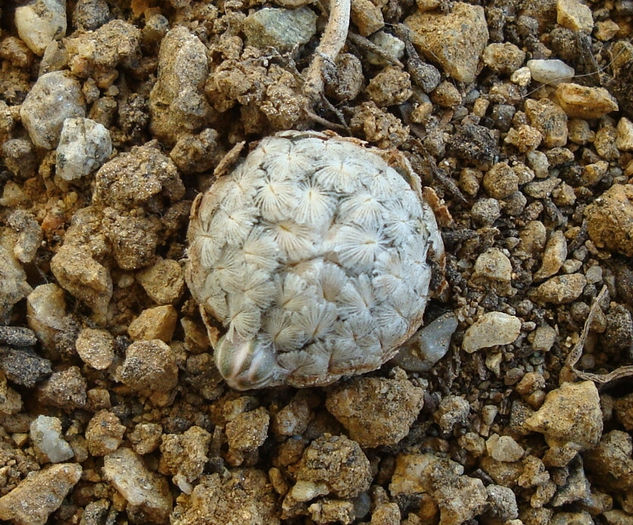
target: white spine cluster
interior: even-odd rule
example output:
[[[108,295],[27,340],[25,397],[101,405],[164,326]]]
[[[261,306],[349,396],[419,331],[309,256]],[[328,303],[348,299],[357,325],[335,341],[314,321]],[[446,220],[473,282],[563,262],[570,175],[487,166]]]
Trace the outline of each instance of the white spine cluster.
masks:
[[[201,306],[227,328],[216,350],[216,364],[231,385],[243,389],[284,384],[303,386],[331,383],[342,375],[360,373],[380,367],[421,323],[432,270],[427,262],[429,246],[442,247],[432,211],[395,170],[376,154],[348,140],[295,132],[264,139],[233,172],[219,179],[196,204],[190,226],[187,277],[192,293]]]

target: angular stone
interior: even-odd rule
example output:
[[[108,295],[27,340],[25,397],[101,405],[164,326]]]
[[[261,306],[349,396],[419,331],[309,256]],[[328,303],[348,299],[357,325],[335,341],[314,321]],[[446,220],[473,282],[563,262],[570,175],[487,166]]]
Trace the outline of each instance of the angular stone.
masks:
[[[39,453],[44,461],[54,463],[59,463],[67,460],[73,457],[74,453],[70,445],[62,438],[62,424],[59,418],[40,415],[30,424],[30,438]]]
[[[65,36],[67,27],[66,12],[66,4],[64,0],[31,0],[15,9],[15,23],[19,36],[36,55],[42,56],[49,43],[56,39],[60,39]]]
[[[385,445],[395,445],[409,433],[410,426],[414,422],[423,406],[423,389],[415,386],[406,379],[389,379],[360,377],[336,387],[327,393],[326,408],[348,431],[349,436],[365,448],[372,448]]]
[[[86,118],[68,118],[64,121],[56,154],[56,173],[63,179],[69,181],[76,180],[97,170],[108,158],[113,150],[109,131],[101,124]]]
[[[73,464],[57,464],[32,473],[28,476],[12,491],[0,498],[0,519],[11,521],[16,525],[46,525],[49,515],[59,508],[68,493],[80,479],[83,468],[78,464]]]
[[[471,353],[480,349],[500,345],[505,345],[510,344],[516,340],[520,333],[521,329],[521,322],[519,318],[502,312],[487,312],[480,317],[476,322],[467,329],[463,340],[462,347],[466,352]]]
[[[633,184],[615,184],[605,192],[585,209],[585,214],[587,221],[588,232],[591,239],[599,248],[604,248],[610,251],[620,253],[629,257],[633,257]]]
[[[425,12],[417,12],[407,18],[404,23],[411,29],[413,42],[428,60],[439,63],[446,73],[455,79],[467,83],[473,82],[476,76],[480,57],[488,42],[488,30],[483,8],[462,2],[457,2],[449,13]]]
[[[581,295],[586,284],[586,279],[584,275],[575,272],[575,274],[563,275],[553,277],[543,283],[533,291],[533,299],[542,303],[561,304],[571,303]]]
[[[603,426],[599,395],[595,385],[591,380],[578,383],[564,383],[558,388],[549,392],[542,407],[524,422],[526,426],[530,431],[542,433],[550,447],[559,448],[570,447],[576,450],[585,450],[595,447],[598,443],[602,434]]]
[[[165,305],[143,310],[139,316],[131,322],[128,328],[128,333],[133,340],[146,340],[159,339],[167,343],[171,341],[176,325],[178,318],[176,310],[172,305]]]
[[[591,8],[578,0],[557,0],[557,23],[562,26],[573,31],[580,31],[589,34],[592,32],[594,23]]]
[[[85,117],[85,104],[80,84],[68,71],[54,71],[40,76],[29,92],[20,108],[20,114],[23,124],[27,130],[34,145],[46,149],[53,149],[57,146],[64,121],[69,117]]]
[[[139,456],[130,449],[126,448],[121,448],[104,457],[103,475],[128,503],[128,513],[133,515],[138,514],[144,516],[145,520],[160,523],[166,523],[172,508],[172,498],[167,480],[163,477],[148,470]]]
[[[610,112],[618,110],[618,104],[615,98],[604,88],[583,86],[572,83],[562,83],[557,86],[555,94],[556,101],[569,117],[588,119],[600,118]]]
[[[546,84],[554,85],[571,80],[575,75],[575,70],[564,62],[558,59],[533,59],[526,62],[529,69],[533,80]]]
[[[256,10],[242,21],[242,29],[247,38],[248,45],[261,48],[272,47],[281,52],[292,49],[297,46],[307,43],[316,32],[316,22],[317,16],[312,9],[305,6],[296,9],[274,8],[265,8]]]

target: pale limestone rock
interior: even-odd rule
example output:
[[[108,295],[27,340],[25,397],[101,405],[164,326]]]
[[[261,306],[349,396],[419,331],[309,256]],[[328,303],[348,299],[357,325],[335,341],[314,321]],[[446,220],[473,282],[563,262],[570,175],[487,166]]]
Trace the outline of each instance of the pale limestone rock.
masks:
[[[44,456],[43,460],[53,463],[59,463],[67,460],[73,457],[74,453],[68,442],[63,439],[62,434],[62,424],[59,418],[40,415],[30,424],[30,438],[39,453]]]
[[[49,43],[56,39],[60,39],[65,36],[67,27],[66,12],[66,0],[32,0],[15,9],[15,24],[19,36],[36,55],[42,56]]]
[[[499,312],[488,312],[483,315],[472,325],[466,331],[463,341],[462,347],[466,352],[471,353],[480,349],[494,346],[510,344],[516,340],[520,333],[521,329],[521,320],[515,316]]]
[[[38,147],[50,150],[57,146],[64,121],[69,117],[85,117],[85,103],[80,84],[68,71],[54,71],[40,76],[29,92],[20,108],[20,117],[34,145]]]
[[[619,121],[616,130],[617,134],[616,139],[616,146],[619,150],[624,151],[633,151],[633,123],[627,117],[622,117]]]
[[[101,124],[86,118],[68,118],[64,121],[56,154],[56,173],[63,179],[69,181],[76,180],[97,170],[108,158],[112,151],[112,145],[108,129]]]
[[[532,59],[527,62],[527,66],[531,74],[532,79],[538,82],[553,85],[571,80],[575,75],[575,70],[570,66],[558,59]]]
[[[104,457],[103,475],[128,503],[128,511],[135,514],[142,513],[148,521],[163,523],[167,521],[172,508],[172,498],[167,479],[148,470],[139,456],[130,449],[126,448],[121,448]]]
[[[530,431],[542,433],[550,446],[555,448],[570,447],[577,451],[589,449],[595,447],[598,443],[602,434],[603,425],[599,394],[595,385],[592,381],[584,381],[579,383],[564,383],[558,388],[549,392],[542,407],[525,421],[525,425]]]

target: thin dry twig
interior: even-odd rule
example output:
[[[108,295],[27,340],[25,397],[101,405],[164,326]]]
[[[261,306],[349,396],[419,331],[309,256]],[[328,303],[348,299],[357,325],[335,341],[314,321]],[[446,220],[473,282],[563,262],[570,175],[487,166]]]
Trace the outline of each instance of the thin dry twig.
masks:
[[[590,380],[600,384],[607,384],[620,379],[633,376],[633,365],[622,366],[606,374],[597,374],[576,369],[575,366],[581,356],[590,327],[599,306],[605,296],[608,288],[605,285],[593,302],[583,328],[580,338],[572,350],[568,354],[563,368],[560,375],[560,382],[573,380],[574,375],[584,380]]]
[[[350,17],[350,0],[330,0],[330,12],[327,24],[313,58],[307,70],[305,77],[304,94],[314,102],[321,98],[324,87],[324,78],[327,74],[327,68],[334,67],[335,60],[346,42]]]

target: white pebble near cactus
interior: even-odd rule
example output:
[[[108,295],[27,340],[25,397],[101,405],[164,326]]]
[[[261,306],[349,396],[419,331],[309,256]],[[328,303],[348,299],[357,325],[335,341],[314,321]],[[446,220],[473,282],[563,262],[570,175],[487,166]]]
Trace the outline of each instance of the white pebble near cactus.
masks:
[[[364,147],[357,141],[315,132],[285,132],[265,139],[226,175],[220,176],[207,192],[198,196],[193,206],[188,235],[189,246],[186,278],[213,339],[216,365],[230,386],[241,390],[287,384],[298,387],[330,384],[344,375],[360,374],[377,368],[395,355],[397,348],[420,327],[427,300],[433,265],[429,261],[443,259],[443,247],[433,212],[422,197],[418,184],[410,184],[378,154],[379,150]],[[219,339],[213,337],[213,322],[225,332]]]

